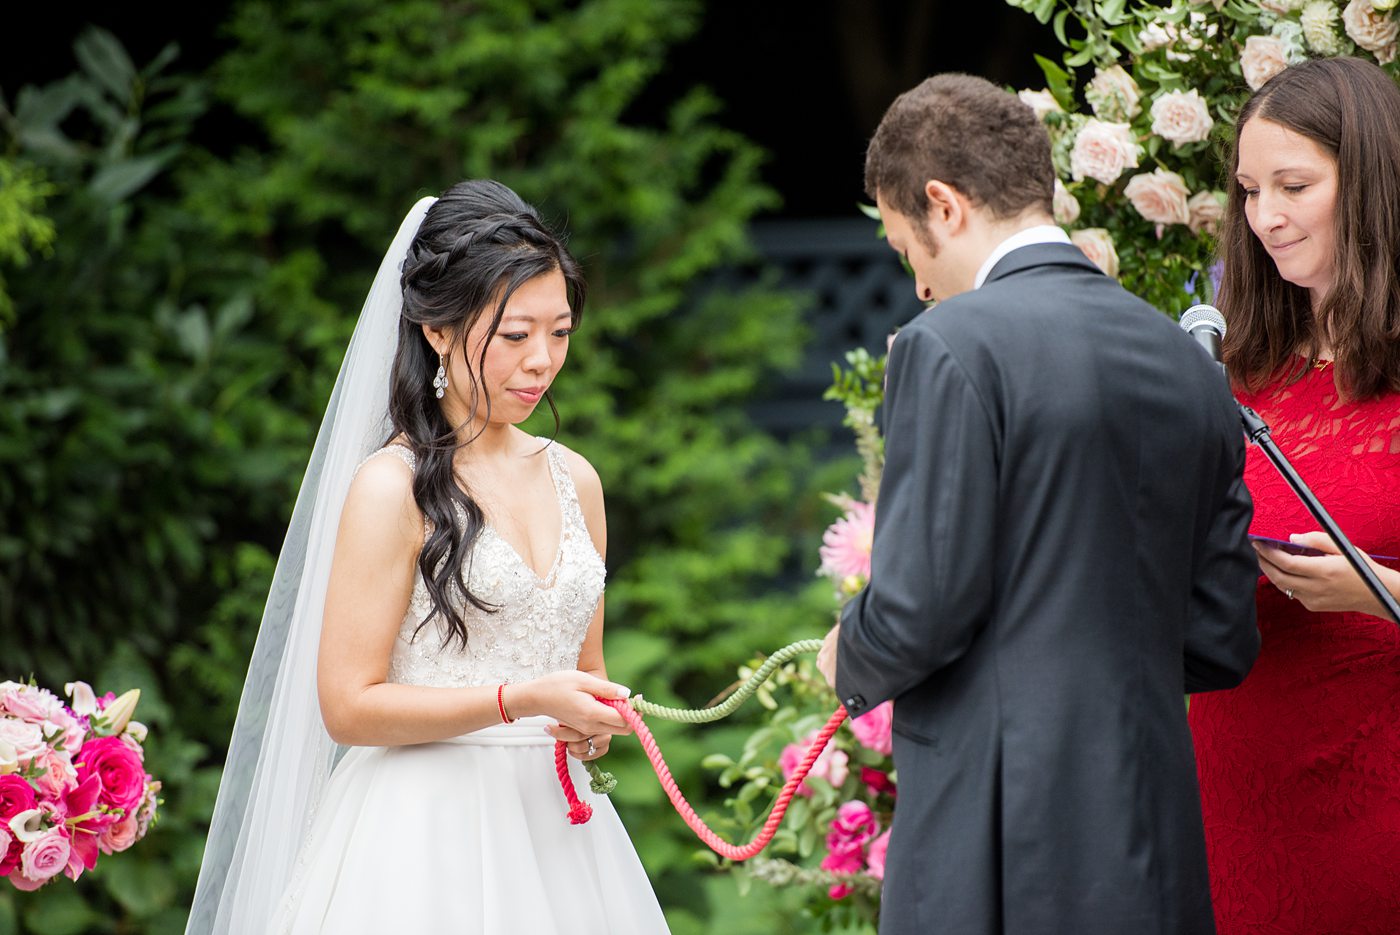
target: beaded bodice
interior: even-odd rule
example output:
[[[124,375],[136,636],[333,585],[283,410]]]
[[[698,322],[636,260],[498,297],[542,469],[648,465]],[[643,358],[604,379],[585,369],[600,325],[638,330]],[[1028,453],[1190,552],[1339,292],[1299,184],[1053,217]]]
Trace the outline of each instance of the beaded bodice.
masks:
[[[391,655],[388,682],[438,687],[462,687],[524,681],[556,671],[576,669],[583,641],[604,589],[605,567],[588,532],[562,448],[541,438],[562,519],[559,547],[553,564],[542,579],[489,523],[483,528],[466,563],[468,588],[497,611],[483,612],[464,600],[458,609],[469,631],[465,649],[455,641],[443,645],[441,619],[436,614],[420,631],[417,626],[432,614],[432,605],[421,572],[416,572],[410,601]],[[393,453],[416,469],[415,456],[406,448],[392,444],[374,455]]]

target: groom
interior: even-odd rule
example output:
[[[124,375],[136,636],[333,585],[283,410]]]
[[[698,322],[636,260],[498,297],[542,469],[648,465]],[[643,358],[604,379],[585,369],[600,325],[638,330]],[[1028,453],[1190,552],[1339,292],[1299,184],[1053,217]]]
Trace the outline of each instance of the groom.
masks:
[[[1246,534],[1253,507],[1241,479],[1244,454],[1237,412],[1218,369],[1173,322],[1100,273],[1050,219],[1054,177],[1047,134],[1028,107],[988,82],[966,75],[939,75],[897,98],[868,147],[865,185],[878,204],[889,244],[912,266],[920,299],[939,301],[902,330],[891,348],[885,406],[886,463],[879,496],[870,583],[845,609],[819,660],[852,717],[892,698],[899,795],[886,864],[880,933],[1183,935],[1214,932],[1194,758],[1181,694],[1238,685],[1259,651],[1253,597],[1258,571]]]

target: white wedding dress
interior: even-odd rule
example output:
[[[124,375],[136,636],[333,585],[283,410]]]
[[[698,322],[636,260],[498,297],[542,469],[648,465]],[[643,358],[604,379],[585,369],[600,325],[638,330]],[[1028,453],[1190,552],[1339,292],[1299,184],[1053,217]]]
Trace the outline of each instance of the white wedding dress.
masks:
[[[552,738],[542,729],[551,719],[538,717],[497,725],[446,741],[405,746],[351,748],[336,767],[319,805],[271,930],[279,935],[382,935],[386,933],[478,933],[496,935],[655,935],[668,929],[643,868],[609,800],[588,790],[588,775],[578,760],[569,760],[578,794],[594,808],[591,822],[571,826],[555,770]],[[459,609],[470,631],[466,648],[443,647],[436,620],[414,637],[414,630],[432,608],[419,574],[391,658],[388,680],[395,683],[448,687],[498,685],[576,668],[582,642],[604,588],[605,567],[588,534],[562,449],[550,444],[546,454],[562,517],[560,545],[553,565],[542,579],[489,525],[483,529],[469,562],[469,588],[500,610],[488,615],[467,604]],[[371,456],[398,455],[414,468],[414,457],[406,447],[390,446]]]

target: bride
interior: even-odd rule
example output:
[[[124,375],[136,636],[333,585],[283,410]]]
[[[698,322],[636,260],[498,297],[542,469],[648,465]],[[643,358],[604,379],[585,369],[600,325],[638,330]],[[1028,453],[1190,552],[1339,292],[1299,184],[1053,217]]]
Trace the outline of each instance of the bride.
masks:
[[[532,208],[499,182],[469,180],[419,204],[407,215],[375,279],[327,410],[277,569],[236,722],[187,933],[580,933],[653,935],[667,928],[640,862],[606,797],[590,797],[580,760],[597,758],[626,726],[618,712],[593,697],[624,698],[629,690],[607,680],[602,651],[605,524],[600,480],[586,460],[551,439],[533,438],[516,427],[545,399],[580,319],[585,287],[578,264]],[[588,825],[571,826],[552,760],[555,738],[567,742],[576,786],[595,811]]]

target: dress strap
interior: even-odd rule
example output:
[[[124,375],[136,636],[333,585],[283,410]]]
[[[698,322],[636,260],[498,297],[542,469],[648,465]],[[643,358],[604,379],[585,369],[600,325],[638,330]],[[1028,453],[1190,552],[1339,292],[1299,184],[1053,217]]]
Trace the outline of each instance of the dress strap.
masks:
[[[356,475],[362,467],[371,460],[386,453],[393,453],[407,464],[411,471],[416,471],[416,457],[412,450],[404,445],[396,443],[381,448],[364,458],[355,469]]]
[[[563,447],[549,439],[540,438],[541,442],[547,445],[546,452],[557,497],[565,525],[574,525],[586,535],[588,531],[571,473]]]

